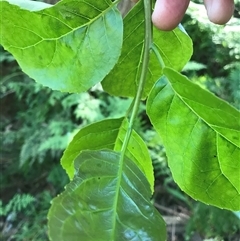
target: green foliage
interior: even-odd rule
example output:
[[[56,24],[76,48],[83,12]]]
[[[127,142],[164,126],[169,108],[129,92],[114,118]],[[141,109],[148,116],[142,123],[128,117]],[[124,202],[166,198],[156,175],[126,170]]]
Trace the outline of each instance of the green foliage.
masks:
[[[75,130],[93,122],[101,120],[107,117],[117,118],[123,115],[129,107],[131,100],[123,99],[107,96],[100,90],[96,89],[94,95],[90,92],[80,94],[68,94],[62,93],[45,88],[34,82],[26,76],[18,69],[13,68],[11,72],[1,79],[0,91],[1,101],[1,134],[1,148],[2,160],[10,159],[14,162],[16,162],[27,168],[29,164],[33,165],[34,162],[42,163],[47,160],[59,159],[62,152],[64,150],[74,134]],[[1,55],[6,57],[1,69],[4,69],[4,63],[13,58],[6,52],[1,52]]]
[[[238,109],[240,109],[240,87],[239,83],[240,69],[240,65],[236,62],[230,69],[229,74],[225,77],[218,77],[213,79],[209,78],[205,80],[205,83],[208,89],[215,93],[218,96],[225,99],[226,100]]]
[[[3,126],[9,126],[9,127],[1,130],[2,143],[3,147],[2,152],[6,155],[12,153],[9,148],[13,143],[17,144],[21,147],[20,154],[20,164],[22,165],[35,162],[36,161],[41,163],[50,156],[54,158],[59,158],[63,149],[66,147],[70,138],[70,134],[76,125],[72,124],[70,120],[66,122],[66,117],[70,117],[70,110],[71,106],[78,103],[77,97],[74,102],[65,109],[61,102],[68,98],[68,95],[56,92],[53,92],[49,89],[44,89],[25,76],[23,80],[23,78],[16,77],[7,81],[2,86],[2,94],[11,92],[5,98],[6,112],[10,113],[14,110],[8,109],[9,102],[14,101],[18,102],[18,108],[19,110],[14,119],[7,118],[3,120]],[[47,104],[45,100],[49,100]]]
[[[83,150],[95,150],[108,149],[117,151],[121,151],[121,148],[127,131],[128,123],[126,120],[121,118],[122,119],[110,119],[99,122],[93,124],[81,129],[74,137],[73,141],[69,145],[65,151],[61,161],[62,165],[66,170],[71,180],[74,175],[74,167],[75,160],[78,156]],[[150,185],[152,192],[154,187],[154,181],[152,163],[146,146],[144,142],[134,130],[129,141],[128,148],[125,155],[133,161],[135,162],[145,175]]]
[[[230,212],[226,210],[222,210],[214,207],[210,207],[201,203],[199,203],[195,206],[194,210],[194,214],[189,221],[187,226],[186,229],[186,240],[190,240],[189,238],[191,235],[191,231],[193,230],[197,230],[200,234],[206,236],[204,237],[209,238],[219,236],[219,239],[222,240],[220,237],[227,237],[224,239],[228,240],[232,240],[231,238],[234,233],[239,233],[240,235],[240,220],[236,217]]]
[[[163,69],[164,75],[153,88],[147,103],[147,112],[156,130],[160,133],[167,153],[169,166],[173,174],[174,180],[179,184],[180,188],[194,198],[203,202],[224,208],[236,210],[240,210],[240,185],[239,181],[240,171],[238,158],[240,155],[239,139],[240,122],[239,124],[240,113],[235,109],[225,102],[219,99],[210,93],[203,90],[199,86],[189,82],[187,78],[168,68]],[[221,196],[218,190],[222,190]],[[210,114],[214,111],[214,115]]]
[[[32,240],[37,241],[49,240],[47,238],[47,233],[46,218],[48,210],[50,206],[50,201],[52,197],[48,191],[40,193],[34,198],[28,194],[17,195],[9,202],[15,201],[13,202],[22,202],[22,205],[27,202],[28,199],[32,200],[24,209],[22,206],[21,210],[13,215],[9,214],[5,219],[5,224],[2,230],[0,237],[4,240],[9,240],[20,241],[24,240],[28,241]],[[19,195],[19,199],[15,200],[15,197]],[[9,205],[7,203],[6,207]]]
[[[113,69],[105,78],[102,83],[104,90],[112,95],[128,97],[134,97],[138,89],[142,65],[142,55],[144,47],[144,27],[145,21],[143,17],[144,8],[142,0],[128,13],[124,20],[123,44],[120,59]],[[157,47],[162,56],[166,65],[180,71],[192,55],[192,43],[190,37],[180,27],[168,32],[164,31],[160,31],[155,28],[153,30],[154,43]],[[156,80],[161,74],[161,68],[159,68],[158,60],[152,52],[150,57],[150,61],[148,69],[147,78],[142,98],[146,98]],[[174,51],[168,46],[173,45],[174,47]]]
[[[83,151],[78,157],[75,162],[75,176],[72,182],[66,186],[66,190],[59,196],[54,199],[52,207],[49,213],[50,238],[58,240],[79,240],[79,235],[84,240],[97,240],[101,241],[108,240],[157,240],[162,241],[166,240],[165,227],[164,221],[148,199],[151,195],[150,187],[145,176],[135,163],[118,152],[109,151]]]
[[[183,24],[187,32],[191,33],[191,37],[193,40],[193,44],[194,50],[192,58],[195,62],[203,64],[209,67],[197,72],[202,75],[206,75],[212,78],[215,77],[224,77],[228,75],[231,69],[227,67],[232,65],[239,61],[240,55],[240,42],[238,41],[239,37],[240,25],[240,18],[234,18],[224,27],[212,24],[208,19],[205,13],[205,7],[201,4],[195,4],[191,2],[189,9],[183,20]],[[236,8],[236,11],[239,11],[239,3],[235,4]]]
[[[148,151],[144,142],[134,130],[134,125],[140,106],[140,99],[147,98],[147,113],[154,127],[160,134],[167,153],[169,166],[178,185],[191,196],[204,202],[224,208],[235,210],[240,209],[240,188],[238,180],[240,168],[237,159],[239,155],[239,111],[192,83],[176,71],[180,71],[192,55],[192,45],[191,40],[181,27],[169,32],[162,32],[154,29],[152,34],[150,0],[140,1],[130,12],[123,21],[116,6],[119,1],[63,0],[53,6],[29,1],[2,0],[0,9],[1,43],[5,49],[13,53],[23,70],[42,84],[61,91],[78,92],[85,91],[102,81],[104,90],[116,96],[134,97],[133,103],[128,109],[129,101],[124,99],[107,97],[96,87],[87,93],[71,95],[44,89],[30,83],[28,78],[15,84],[4,80],[3,93],[14,91],[15,100],[25,99],[18,105],[29,108],[17,115],[17,123],[22,127],[19,132],[10,127],[8,118],[2,119],[6,126],[1,131],[4,141],[4,154],[11,154],[8,147],[14,143],[18,143],[21,167],[27,171],[29,164],[35,166],[36,162],[47,165],[47,160],[57,159],[72,137],[73,129],[77,133],[66,150],[61,162],[71,179],[64,192],[54,199],[49,212],[49,235],[51,240],[79,240],[79,235],[86,240],[166,240],[166,230],[163,220],[150,201],[153,188],[153,173]],[[54,184],[61,182],[59,168],[53,170],[46,175],[48,182]],[[121,113],[123,118],[104,120],[107,116],[116,115],[116,106],[123,106],[127,114]],[[172,188],[168,188],[168,192],[183,202],[188,202],[184,195]],[[189,68],[195,71],[205,71],[204,62],[195,60],[198,64]],[[151,139],[153,149],[157,142],[150,132],[140,134]],[[29,229],[28,224],[22,226],[27,239],[32,240],[31,235],[27,236]],[[225,75],[237,80],[237,72],[224,72]],[[235,104],[239,93],[233,94]],[[17,34],[19,38],[13,38],[13,32]],[[102,121],[83,127],[98,120]],[[163,187],[169,187],[166,180]],[[23,239],[21,232],[17,237]],[[25,140],[19,137],[28,136]],[[160,159],[155,155],[156,161]],[[80,127],[80,131],[75,130]]]
[[[2,202],[0,199],[0,216],[6,216],[10,214],[11,213],[15,213],[15,214],[24,210],[31,204],[35,201],[35,198],[28,194],[15,194],[12,199],[11,199],[4,207]]]
[[[111,70],[117,61],[120,54],[120,49],[122,42],[122,18],[116,6],[116,2],[112,3],[110,0],[88,1],[64,0],[53,6],[41,3],[41,11],[39,8],[32,10],[33,1],[30,7],[22,1],[17,1],[10,5],[7,1],[0,1],[1,29],[2,36],[0,42],[8,51],[12,53],[17,60],[23,71],[40,83],[53,89],[68,92],[79,92],[86,91],[95,84],[103,79],[107,73]],[[11,30],[19,38],[12,38]],[[89,66],[94,66],[94,68],[89,68]],[[21,21],[18,17],[21,16]]]

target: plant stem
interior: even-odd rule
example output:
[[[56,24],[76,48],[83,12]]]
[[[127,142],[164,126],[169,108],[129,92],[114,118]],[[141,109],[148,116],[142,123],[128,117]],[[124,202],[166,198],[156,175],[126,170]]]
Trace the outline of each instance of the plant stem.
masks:
[[[156,46],[153,42],[151,48],[152,49],[158,60],[161,67],[164,68],[165,66],[165,64]]]
[[[125,155],[127,148],[131,135],[133,129],[133,125],[135,120],[137,116],[140,103],[143,91],[147,73],[148,69],[150,51],[152,42],[152,35],[151,14],[151,0],[144,0],[145,23],[145,32],[144,47],[144,51],[142,57],[142,68],[138,89],[137,87],[137,92],[133,102],[133,106],[127,131],[123,141],[123,144],[121,150],[119,163],[118,178],[119,176],[116,186],[118,187],[117,189],[114,207],[115,212],[117,212],[117,206],[119,198],[120,188],[121,183],[123,175],[122,176]],[[112,222],[114,222],[114,228],[113,226],[114,230],[116,226],[116,219]],[[131,109],[132,105],[131,105],[130,110],[131,112]]]
[[[128,144],[130,139],[133,128],[134,122],[138,114],[139,104],[140,106],[141,99],[143,92],[147,74],[148,70],[149,60],[150,51],[152,43],[152,33],[151,12],[151,0],[144,0],[144,4],[145,22],[145,29],[144,48],[142,60],[142,68],[138,87],[135,99],[134,98],[134,103],[132,112],[130,118],[128,129],[126,133],[125,138],[123,142],[122,149],[121,148],[122,158],[123,158],[127,149]]]
[[[131,104],[128,109],[125,115],[125,118],[128,118],[128,115],[129,117],[132,112],[135,101],[135,96],[134,98],[131,103]]]

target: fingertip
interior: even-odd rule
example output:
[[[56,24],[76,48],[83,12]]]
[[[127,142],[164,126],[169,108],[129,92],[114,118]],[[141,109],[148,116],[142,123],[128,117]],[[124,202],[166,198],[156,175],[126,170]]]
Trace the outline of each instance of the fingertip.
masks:
[[[177,0],[173,1],[167,0],[157,0],[152,16],[152,21],[155,26],[161,30],[168,31],[173,29],[176,28],[181,21],[184,15],[189,4],[189,0]]]
[[[234,1],[232,0],[204,0],[204,3],[207,10],[207,14],[210,21],[216,24],[223,25],[221,24],[226,24],[231,18],[233,14],[234,10]]]
[[[170,31],[176,27],[177,27],[178,23],[178,21],[166,21],[164,15],[163,15],[164,13],[159,12],[161,11],[155,10],[154,9],[152,16],[152,21],[154,26],[161,30],[166,31]]]

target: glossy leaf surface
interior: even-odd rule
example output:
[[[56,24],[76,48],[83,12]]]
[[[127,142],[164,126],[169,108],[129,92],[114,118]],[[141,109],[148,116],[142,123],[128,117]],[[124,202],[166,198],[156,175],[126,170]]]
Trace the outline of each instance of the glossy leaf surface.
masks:
[[[78,155],[84,150],[93,150],[108,149],[117,151],[121,151],[122,144],[128,127],[128,123],[125,119],[122,118],[118,119],[110,119],[101,121],[90,125],[83,128],[76,134],[71,142],[65,151],[63,156],[61,160],[61,164],[68,174],[71,180],[74,175],[74,162]],[[154,186],[154,179],[152,162],[146,145],[139,135],[133,130],[130,140],[129,144],[127,149],[126,156],[135,162],[145,175],[148,180],[151,187],[152,193]]]
[[[142,66],[142,57],[144,45],[144,31],[145,27],[143,1],[140,1],[130,12],[125,18],[124,21],[123,46],[121,55],[119,61],[110,73],[103,81],[102,83],[104,90],[111,94],[116,96],[131,97],[135,96],[137,89]],[[155,28],[153,30],[153,40],[163,59],[166,65],[177,70],[181,70],[191,57],[192,53],[192,42],[188,35],[182,30],[179,27],[172,31],[161,31]],[[153,52],[151,52],[146,84],[143,95],[143,99],[148,95],[153,85],[162,73],[159,63]]]
[[[40,83],[53,89],[68,92],[80,92],[85,91],[103,79],[109,72],[117,62],[121,51],[123,26],[121,15],[116,6],[116,4],[109,0],[64,0],[51,7],[48,5],[39,8],[39,3],[34,2],[25,5],[20,1],[19,6],[10,4],[6,1],[0,1],[0,44],[8,51],[13,54],[23,71]],[[31,11],[28,9],[33,9],[35,3],[37,11]]]
[[[56,241],[67,241],[65,240],[77,241],[81,240],[88,241],[131,241],[144,241],[148,240],[155,241],[166,241],[166,231],[164,222],[160,215],[149,200],[151,193],[150,187],[144,175],[133,161],[127,158],[121,161],[120,154],[109,150],[110,151],[85,151],[80,154],[75,163],[75,167],[76,173],[73,181],[68,184],[64,192],[54,199],[48,216],[49,220],[49,235],[51,240]]]
[[[189,81],[187,78],[169,68],[163,70],[164,76],[157,83],[152,90],[147,105],[147,111],[152,123],[161,136],[167,153],[169,166],[172,172],[174,179],[181,189],[197,200],[223,208],[234,210],[240,210],[240,112],[227,103]]]

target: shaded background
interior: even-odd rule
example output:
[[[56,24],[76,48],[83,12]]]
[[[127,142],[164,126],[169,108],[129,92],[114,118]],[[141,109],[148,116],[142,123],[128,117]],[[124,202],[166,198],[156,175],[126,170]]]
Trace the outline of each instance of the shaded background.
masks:
[[[47,215],[51,199],[61,192],[69,180],[65,172],[60,166],[59,161],[64,150],[76,131],[88,124],[106,118],[113,118],[122,116],[128,108],[131,100],[109,96],[97,86],[88,92],[80,94],[66,94],[51,90],[36,83],[22,72],[13,57],[0,46],[0,99],[1,103],[0,116],[1,153],[0,158],[1,177],[0,182],[0,240],[13,241],[47,241]],[[175,241],[189,240],[196,241],[210,240],[214,241],[240,241],[240,221],[234,213],[212,207],[196,202],[182,192],[173,181],[170,171],[167,166],[165,151],[157,134],[152,128],[144,110],[144,103],[142,103],[139,119],[134,127],[147,143],[153,162],[156,180],[153,200],[156,207],[162,214],[166,222],[169,236],[168,240]],[[213,92],[240,110],[240,1],[236,1],[236,8],[233,19],[224,27],[216,26],[208,22],[204,8],[196,0],[190,6],[188,11],[183,20],[183,25],[193,40],[194,46],[194,53],[191,60],[185,67],[183,71],[192,81]],[[132,5],[128,0],[124,0],[119,6],[124,15]],[[54,1],[47,0],[46,2],[53,3]]]

